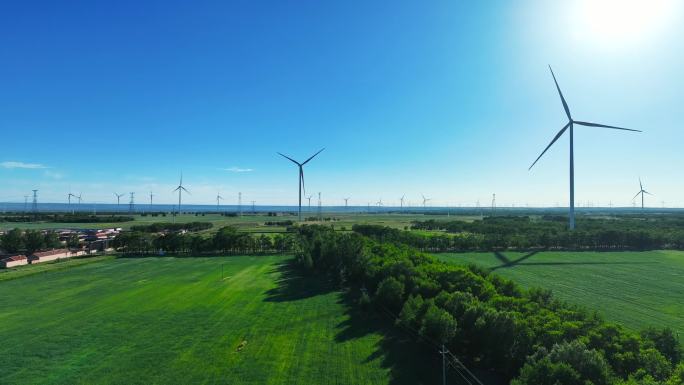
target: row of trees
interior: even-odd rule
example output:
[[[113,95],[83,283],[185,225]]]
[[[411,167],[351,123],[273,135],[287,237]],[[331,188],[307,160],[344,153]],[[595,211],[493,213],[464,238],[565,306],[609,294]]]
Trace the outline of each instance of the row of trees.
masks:
[[[520,249],[539,248],[613,250],[684,249],[684,219],[680,217],[652,217],[647,219],[630,217],[620,217],[608,219],[594,218],[582,218],[578,220],[577,230],[569,231],[564,217],[543,217],[539,218],[522,216],[524,217],[488,217],[470,222],[460,221],[439,221],[433,220],[414,222],[411,228],[415,230],[442,230],[445,234],[412,234],[398,231],[359,228],[368,235],[384,237],[403,242],[424,250],[452,250],[456,251],[516,248]]]
[[[159,222],[146,225],[135,225],[130,228],[134,231],[152,233],[166,232],[183,231],[188,231],[193,232],[211,229],[214,225],[209,222],[200,222],[178,223],[173,223]]]
[[[28,255],[40,250],[51,248],[56,248],[63,247],[56,232],[51,231],[43,232],[35,230],[29,230],[13,229],[0,236],[0,249],[1,249],[8,253],[14,253],[23,252]],[[78,239],[76,241],[78,244]]]
[[[684,367],[680,345],[670,329],[650,329],[640,333],[629,332],[618,325],[604,321],[598,315],[554,299],[549,291],[539,289],[523,290],[517,284],[473,266],[467,267],[447,264],[398,242],[379,242],[357,233],[337,233],[324,226],[301,226],[297,237],[296,261],[304,270],[326,274],[342,285],[361,289],[360,302],[394,313],[398,325],[418,332],[421,338],[437,345],[443,344],[472,365],[498,373],[517,385],[569,385],[650,384],[665,385],[684,384]]]
[[[118,248],[128,254],[144,254],[164,252],[175,253],[211,253],[215,252],[228,253],[250,253],[283,252],[292,249],[293,236],[286,234],[277,234],[273,236],[263,235],[257,236],[240,232],[233,225],[220,228],[213,236],[197,234],[174,232],[159,235],[140,231],[129,231],[120,233],[114,240],[114,247]]]

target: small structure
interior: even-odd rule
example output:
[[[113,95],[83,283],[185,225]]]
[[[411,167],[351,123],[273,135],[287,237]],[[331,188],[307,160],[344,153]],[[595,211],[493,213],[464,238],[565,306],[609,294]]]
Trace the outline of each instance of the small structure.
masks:
[[[5,268],[9,268],[17,266],[26,265],[28,264],[28,258],[24,255],[14,255],[2,259],[0,262],[0,265]]]
[[[67,258],[71,257],[70,251],[66,249],[57,249],[53,250],[32,253],[34,254],[30,256],[30,263],[32,264],[51,261],[63,258]]]

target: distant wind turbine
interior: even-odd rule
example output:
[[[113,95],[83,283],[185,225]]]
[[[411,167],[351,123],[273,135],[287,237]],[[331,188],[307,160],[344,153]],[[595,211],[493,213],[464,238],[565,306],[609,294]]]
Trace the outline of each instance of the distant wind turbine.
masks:
[[[404,202],[405,198],[405,195],[401,195],[403,196],[400,199],[400,208],[403,209]]]
[[[181,172],[179,185],[172,191],[174,192],[178,191],[178,204],[177,215],[179,215],[181,211],[182,196],[182,192],[184,191],[189,194],[191,193],[183,186],[183,176],[182,172]],[[175,221],[175,215],[174,217],[174,223]]]
[[[345,204],[345,208],[349,207],[348,206],[348,201],[350,198],[348,197],[346,198],[344,198]]]
[[[299,170],[299,178],[298,184],[299,192],[298,209],[299,221],[303,220],[302,219],[301,208],[302,194],[302,190],[305,194],[305,188],[303,166],[310,161],[321,152],[326,148],[323,148],[303,162],[301,163],[279,152],[278,154],[294,163],[298,166]]]
[[[640,132],[642,131],[606,125],[580,121],[577,121],[572,118],[568,105],[561,91],[551,67],[549,66],[555,84],[569,122],[559,131],[549,144],[529,168],[530,170],[544,154],[565,132],[569,127],[570,157],[570,188],[569,229],[572,230],[575,228],[575,216],[574,193],[574,145],[573,130],[575,124],[590,127],[598,127],[629,131]]]
[[[117,212],[121,211],[120,210],[119,208],[120,204],[120,198],[126,194],[119,194],[115,192],[114,194],[117,198]]]
[[[637,198],[640,194],[641,196],[641,205],[642,211],[644,208],[644,195],[646,194],[654,196],[643,188],[643,185],[641,179],[639,178],[640,189],[638,193],[633,197],[633,200]]]
[[[422,194],[423,203],[423,207],[426,208],[426,206],[427,202],[431,200],[431,198],[427,198],[423,195]]]
[[[216,197],[217,212],[219,212],[220,200],[223,200],[224,199],[220,194],[219,192]]]
[[[70,211],[71,209],[72,214],[74,213],[71,204],[71,197],[77,198],[78,197],[70,192],[68,194],[68,204]]]
[[[306,198],[308,201],[308,206],[309,212],[310,210],[312,195],[307,196]]]

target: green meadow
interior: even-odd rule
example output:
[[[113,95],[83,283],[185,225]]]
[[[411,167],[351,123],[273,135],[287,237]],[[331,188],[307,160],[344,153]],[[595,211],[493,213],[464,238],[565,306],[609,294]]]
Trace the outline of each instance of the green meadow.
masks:
[[[315,277],[302,277],[291,267],[287,256],[236,257],[104,259],[85,264],[33,271],[38,265],[23,269],[25,275],[0,282],[0,383],[13,384],[171,384],[419,384],[423,381],[437,381],[439,361],[437,351],[417,349],[385,319],[356,310],[349,295],[330,287],[325,280]]]
[[[528,253],[505,252],[489,253],[464,253],[436,254],[441,260],[461,264],[472,263],[485,267],[526,287],[539,287],[549,289],[560,299],[596,310],[607,319],[618,322],[632,329],[640,329],[651,326],[671,328],[680,335],[684,335],[684,251],[650,251],[646,252],[550,252]]]

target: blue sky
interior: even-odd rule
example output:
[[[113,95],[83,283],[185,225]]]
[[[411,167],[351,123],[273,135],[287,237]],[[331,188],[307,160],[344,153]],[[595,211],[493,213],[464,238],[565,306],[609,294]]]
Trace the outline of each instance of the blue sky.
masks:
[[[630,205],[640,177],[656,196],[646,202],[652,206],[683,206],[681,105],[684,81],[684,7],[671,0],[575,1],[464,2],[270,1],[125,2],[4,2],[0,7],[0,201],[23,202],[23,196],[38,187],[41,201],[63,202],[69,190],[83,194],[84,202],[116,202],[112,192],[156,193],[156,201],[171,203],[181,169],[190,192],[187,203],[212,203],[218,191],[232,204],[241,190],[245,200],[265,204],[296,204],[297,169],[275,154],[278,150],[301,160],[323,147],[327,149],[305,168],[308,193],[322,191],[324,204],[343,204],[342,197],[351,197],[350,204],[361,205],[381,199],[391,205],[403,194],[415,205],[424,193],[437,205],[474,205],[478,199],[484,204],[496,192],[499,204],[566,205],[568,194],[568,138],[562,138],[531,172],[526,169],[567,121],[546,65],[551,63],[575,118],[644,130],[640,135],[585,127],[575,128],[576,194],[579,203]]]

